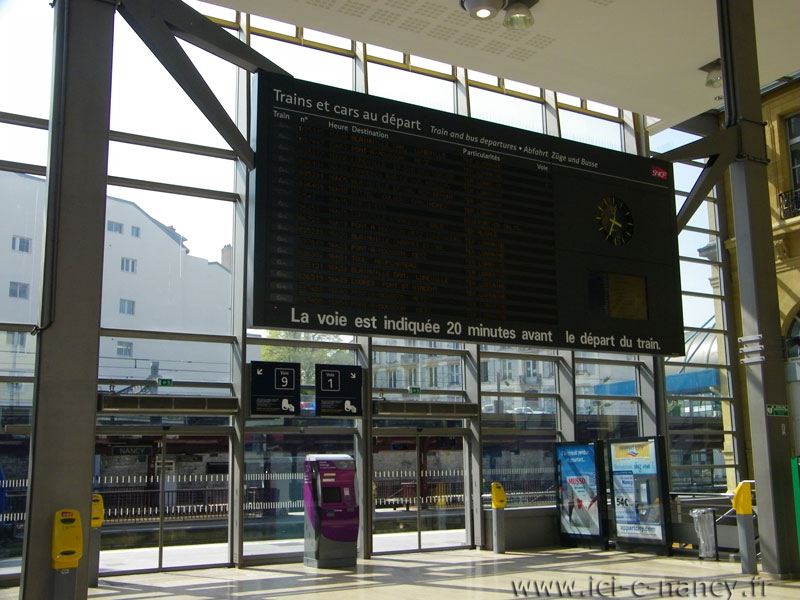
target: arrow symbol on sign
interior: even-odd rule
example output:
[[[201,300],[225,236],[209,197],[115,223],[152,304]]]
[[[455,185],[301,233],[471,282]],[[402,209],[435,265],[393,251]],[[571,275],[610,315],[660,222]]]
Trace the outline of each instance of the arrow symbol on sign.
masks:
[[[256,372],[257,375],[262,375],[263,373],[263,369],[259,368],[258,368]]]
[[[350,373],[351,380],[352,379],[356,379],[357,374],[354,372]]]

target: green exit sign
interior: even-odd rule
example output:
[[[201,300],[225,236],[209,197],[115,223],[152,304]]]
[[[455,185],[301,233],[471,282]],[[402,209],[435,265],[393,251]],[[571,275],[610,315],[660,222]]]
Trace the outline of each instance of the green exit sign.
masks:
[[[421,393],[421,388],[419,387],[408,387],[408,392],[411,394],[417,394],[417,395]]]
[[[788,405],[782,404],[766,404],[766,411],[768,416],[776,416],[787,417],[789,414],[789,410]]]
[[[158,385],[166,387],[173,386],[173,380],[168,378],[159,378],[158,381]]]

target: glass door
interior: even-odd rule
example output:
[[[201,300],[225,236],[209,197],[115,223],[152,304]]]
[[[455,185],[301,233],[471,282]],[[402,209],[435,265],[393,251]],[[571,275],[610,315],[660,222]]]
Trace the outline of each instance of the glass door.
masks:
[[[229,563],[228,524],[229,498],[229,439],[227,435],[98,435],[96,446],[94,491],[102,495],[105,512],[101,533],[100,574]]]
[[[464,445],[462,437],[427,436],[419,438],[419,451],[420,495],[419,499],[421,532],[420,541],[420,549],[447,548],[467,545],[464,488],[465,477],[464,468]]]
[[[427,549],[461,547],[469,544],[466,531],[465,500],[464,439],[460,436],[425,435],[420,433],[412,436],[376,436],[373,441],[373,553],[404,552]]]

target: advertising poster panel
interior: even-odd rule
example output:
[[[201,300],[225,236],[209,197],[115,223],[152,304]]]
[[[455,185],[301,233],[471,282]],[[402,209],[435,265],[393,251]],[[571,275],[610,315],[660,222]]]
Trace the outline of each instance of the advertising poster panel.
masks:
[[[616,536],[619,541],[640,544],[668,545],[668,527],[669,511],[664,493],[665,487],[663,483],[663,441],[660,437],[610,440],[608,446],[612,484],[612,499]]]
[[[563,537],[585,540],[589,538],[603,543],[606,537],[605,516],[605,486],[603,482],[602,452],[598,447],[598,443],[556,443],[556,455],[557,497],[559,509],[560,530]]]

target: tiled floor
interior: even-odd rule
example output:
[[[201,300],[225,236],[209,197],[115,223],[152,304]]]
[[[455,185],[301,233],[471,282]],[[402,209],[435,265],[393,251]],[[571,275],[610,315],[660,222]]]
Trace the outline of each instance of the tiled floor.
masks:
[[[218,568],[153,574],[102,577],[97,588],[90,589],[89,598],[113,600],[136,600],[168,598],[178,600],[255,599],[392,600],[438,599],[573,598],[623,599],[700,597],[724,600],[758,598],[773,600],[800,599],[800,581],[780,581],[741,574],[739,563],[724,561],[704,561],[696,558],[666,557],[611,551],[560,548],[530,552],[508,552],[502,555],[478,550],[462,550],[390,555],[361,561],[352,569],[315,569],[296,563],[239,569]],[[18,598],[18,588],[0,589],[0,599]]]

